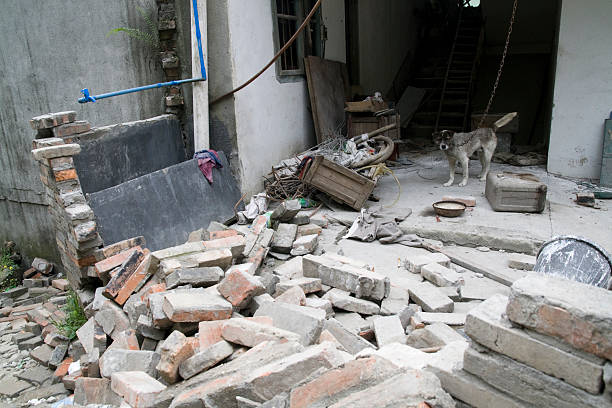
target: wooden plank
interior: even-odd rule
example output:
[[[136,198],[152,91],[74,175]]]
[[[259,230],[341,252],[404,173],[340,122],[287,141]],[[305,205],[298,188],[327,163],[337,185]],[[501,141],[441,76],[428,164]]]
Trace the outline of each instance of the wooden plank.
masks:
[[[305,58],[305,67],[314,125],[318,143],[325,141],[331,134],[331,133],[343,123],[345,119],[344,107],[348,92],[348,76],[345,64],[338,62],[321,59],[320,57],[310,56]]]

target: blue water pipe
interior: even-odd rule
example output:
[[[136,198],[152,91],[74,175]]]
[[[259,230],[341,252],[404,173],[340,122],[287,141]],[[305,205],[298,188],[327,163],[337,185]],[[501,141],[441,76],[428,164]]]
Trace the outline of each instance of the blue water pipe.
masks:
[[[79,98],[77,102],[82,103],[95,102],[98,100],[126,94],[157,88],[180,85],[186,83],[198,82],[207,80],[207,75],[204,61],[200,28],[197,4],[197,0],[193,0],[194,19],[196,31],[196,36],[198,47],[199,57],[201,72],[201,77],[188,79],[178,80],[161,83],[126,89],[92,96],[87,88],[81,90],[83,97]]]

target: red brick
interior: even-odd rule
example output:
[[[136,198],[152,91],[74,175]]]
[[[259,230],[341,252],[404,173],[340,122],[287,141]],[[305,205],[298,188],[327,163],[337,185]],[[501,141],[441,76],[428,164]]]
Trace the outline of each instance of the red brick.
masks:
[[[65,376],[67,375],[69,366],[73,361],[72,357],[67,357],[57,368],[54,373],[54,376],[61,379]]]
[[[129,279],[135,272],[144,259],[145,253],[140,250],[133,250],[130,256],[121,266],[118,272],[114,275],[106,286],[103,292],[104,296],[111,298],[115,298],[119,293],[119,292],[126,284]]]
[[[77,179],[77,174],[75,169],[68,169],[66,170],[54,171],[55,182],[56,181],[58,182],[63,181]]]
[[[166,291],[166,285],[163,281],[162,283],[155,284],[150,286],[143,292],[141,296],[141,300],[148,306],[149,306],[149,296],[154,293],[158,293]]]
[[[199,348],[202,350],[224,339],[221,336],[224,321],[218,320],[220,321],[203,321],[199,323]]]
[[[144,280],[149,277],[149,270],[151,259],[150,251],[148,249],[144,249],[144,258],[143,260],[131,276],[127,280],[123,286],[119,291],[115,300],[119,305],[123,305],[140,284]]]
[[[182,333],[178,331],[173,331],[166,339],[163,343],[160,352],[160,360],[156,368],[158,371],[161,378],[169,384],[173,384],[177,382],[179,378],[178,372],[180,364],[194,354],[193,343]]]
[[[323,403],[329,398],[336,394],[349,391],[351,388],[364,384],[381,381],[386,375],[396,371],[397,367],[390,362],[381,358],[371,357],[354,360],[347,362],[343,367],[328,371],[317,378],[303,385],[297,387],[292,390],[290,396],[290,406],[293,408],[305,408],[318,403]]]
[[[217,287],[219,293],[229,301],[233,306],[241,308],[246,306],[252,297],[259,295],[265,292],[265,288],[259,279],[244,272],[237,270],[233,270],[221,281]]]
[[[132,254],[136,250],[141,250],[141,246],[137,246],[121,252],[120,252],[101,261],[95,263],[96,272],[100,278],[104,280],[104,277],[108,277],[111,270],[122,265]]]
[[[56,279],[52,281],[52,287],[56,288],[62,291],[65,291],[69,289],[70,287],[69,281],[66,279]]]
[[[40,273],[34,268],[30,268],[23,273],[23,278],[26,279],[31,279],[31,278]]]
[[[209,238],[210,240],[214,240],[231,237],[232,236],[238,235],[238,231],[231,229],[227,230],[219,231],[213,231],[209,233]]]
[[[261,234],[267,227],[268,218],[263,215],[259,215],[261,216],[256,217],[252,224],[252,232],[257,235]]]
[[[121,241],[116,243],[97,250],[95,251],[96,258],[100,261],[104,260],[105,258],[109,258],[119,253],[130,249],[138,246],[145,247],[145,241],[144,237],[140,236]]]

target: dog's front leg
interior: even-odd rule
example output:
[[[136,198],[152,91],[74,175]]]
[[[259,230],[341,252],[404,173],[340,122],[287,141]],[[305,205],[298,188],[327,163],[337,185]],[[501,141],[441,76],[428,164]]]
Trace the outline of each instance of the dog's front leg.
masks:
[[[459,184],[460,187],[463,187],[467,185],[468,178],[469,174],[468,166],[469,162],[469,158],[466,154],[465,156],[460,158],[460,162],[462,169],[463,173],[463,177],[461,182]]]
[[[449,179],[446,183],[443,184],[444,187],[448,187],[452,185],[454,181],[454,177],[456,166],[456,158],[452,157],[447,157],[449,164],[449,168],[450,172]]]

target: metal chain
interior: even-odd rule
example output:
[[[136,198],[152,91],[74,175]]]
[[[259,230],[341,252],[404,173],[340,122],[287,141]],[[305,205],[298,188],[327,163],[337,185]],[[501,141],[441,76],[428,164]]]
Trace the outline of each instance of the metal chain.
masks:
[[[478,128],[482,127],[486,119],[495,97],[498,86],[505,62],[509,46],[511,36],[513,29],[513,25],[515,21],[516,13],[518,4],[518,0],[514,0],[513,9],[508,31],[505,45],[497,75],[496,80],[494,84],[493,89],[486,108],[482,117],[479,123]]]

